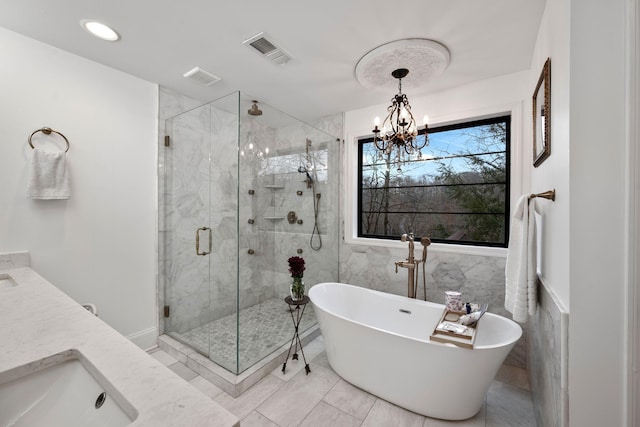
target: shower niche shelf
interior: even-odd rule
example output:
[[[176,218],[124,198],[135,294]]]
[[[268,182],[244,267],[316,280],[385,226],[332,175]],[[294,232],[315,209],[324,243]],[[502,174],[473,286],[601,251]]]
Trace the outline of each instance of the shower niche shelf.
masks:
[[[283,185],[271,184],[265,184],[264,186],[265,188],[275,190],[280,189],[284,189],[284,187]]]
[[[284,220],[286,218],[282,216],[265,216],[264,218],[265,220],[276,221]]]

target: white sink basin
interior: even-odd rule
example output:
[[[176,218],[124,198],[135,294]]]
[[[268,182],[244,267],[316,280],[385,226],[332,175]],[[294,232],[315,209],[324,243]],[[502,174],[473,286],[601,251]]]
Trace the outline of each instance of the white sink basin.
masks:
[[[7,274],[0,274],[0,289],[5,288],[16,286],[17,286],[17,283]]]
[[[69,350],[35,362],[8,370],[0,373],[0,426],[16,426],[81,427],[85,426],[118,427],[128,425],[137,418],[137,412],[89,362],[82,354],[75,350]]]

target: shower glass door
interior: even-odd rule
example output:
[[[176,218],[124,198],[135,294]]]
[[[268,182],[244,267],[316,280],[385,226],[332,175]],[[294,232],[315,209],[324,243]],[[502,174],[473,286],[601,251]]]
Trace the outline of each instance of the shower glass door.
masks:
[[[165,305],[164,332],[175,339],[191,347],[232,372],[237,371],[237,234],[238,94],[234,94],[178,115],[165,121],[167,139],[163,148],[165,166],[163,184],[164,190],[161,216],[164,220],[162,236],[164,256],[163,268]]]
[[[168,143],[160,147],[160,223],[160,282],[166,308],[163,320],[164,333],[204,355],[235,375],[276,355],[291,341],[293,325],[286,299],[292,281],[287,259],[297,255],[305,260],[304,280],[307,294],[310,287],[324,281],[338,281],[340,144],[336,137],[290,116],[264,103],[259,103],[253,108],[254,100],[238,92],[165,120],[165,127]],[[308,304],[299,328],[300,335],[318,333],[312,306]]]

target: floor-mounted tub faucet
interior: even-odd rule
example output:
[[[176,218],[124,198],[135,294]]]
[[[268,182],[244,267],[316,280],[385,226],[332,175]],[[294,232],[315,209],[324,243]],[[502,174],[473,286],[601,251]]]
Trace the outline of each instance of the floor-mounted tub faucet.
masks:
[[[415,298],[414,285],[414,277],[416,264],[414,254],[414,236],[412,232],[408,234],[404,234],[400,237],[402,242],[409,242],[409,251],[407,259],[404,261],[399,261],[395,262],[396,270],[396,274],[398,271],[398,267],[404,268],[408,268],[408,298]]]
[[[414,253],[414,236],[412,232],[408,234],[404,234],[400,237],[402,242],[409,242],[409,251],[407,259],[404,261],[399,261],[395,262],[396,270],[396,274],[398,271],[398,267],[404,268],[408,268],[408,298],[416,298],[418,282],[418,275],[416,271],[419,265],[422,263],[423,269],[423,279],[424,297],[426,301],[426,280],[425,269],[427,254],[427,247],[432,243],[428,237],[423,237],[420,241],[423,247],[422,259],[416,260]]]

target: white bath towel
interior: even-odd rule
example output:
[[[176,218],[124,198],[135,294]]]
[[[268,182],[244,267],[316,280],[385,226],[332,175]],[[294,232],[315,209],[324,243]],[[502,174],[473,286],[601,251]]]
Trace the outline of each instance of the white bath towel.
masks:
[[[505,273],[506,278],[505,285],[505,308],[513,314],[513,319],[518,322],[526,322],[529,314],[535,314],[537,305],[537,278],[535,211],[535,200],[529,201],[528,195],[522,195],[518,201],[511,222],[509,242]]]
[[[27,191],[27,197],[31,199],[70,199],[70,188],[68,174],[66,164],[66,152],[48,152],[40,150],[37,148],[32,150],[31,166]]]

